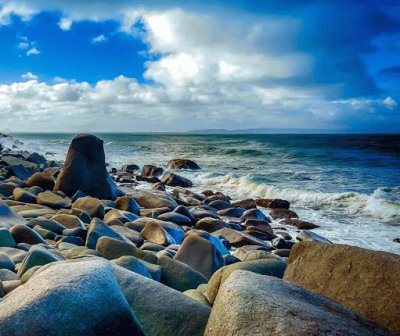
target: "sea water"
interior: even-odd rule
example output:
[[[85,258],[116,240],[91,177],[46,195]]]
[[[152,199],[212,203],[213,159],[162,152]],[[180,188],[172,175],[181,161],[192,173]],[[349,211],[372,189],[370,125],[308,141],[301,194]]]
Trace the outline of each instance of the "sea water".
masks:
[[[96,134],[104,140],[106,159],[110,166],[118,168],[127,163],[134,163],[139,165],[152,164],[164,167],[169,160],[175,158],[186,158],[194,160],[202,167],[201,171],[194,172],[186,171],[180,173],[194,182],[194,190],[199,191],[207,189],[220,190],[235,199],[250,197],[281,198],[291,202],[291,208],[298,213],[301,219],[321,225],[315,232],[325,236],[334,242],[350,244],[400,254],[400,244],[392,241],[396,238],[400,238],[400,135],[298,135],[276,134],[248,135],[151,134],[104,134]],[[23,141],[26,149],[38,152],[56,160],[63,160],[73,134],[17,134],[13,136]],[[297,234],[293,228],[290,232]]]

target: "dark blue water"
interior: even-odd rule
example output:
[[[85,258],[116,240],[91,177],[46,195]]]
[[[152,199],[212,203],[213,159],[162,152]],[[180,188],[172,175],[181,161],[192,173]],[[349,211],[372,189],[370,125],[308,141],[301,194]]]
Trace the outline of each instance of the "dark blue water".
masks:
[[[217,135],[161,134],[97,134],[104,140],[107,160],[116,167],[126,163],[165,165],[172,158],[180,157],[193,159],[203,168],[201,172],[187,172],[181,173],[195,181],[195,189],[220,189],[234,197],[278,197],[288,199],[303,219],[313,221],[320,225],[319,232],[338,242],[343,242],[400,253],[400,245],[391,241],[400,236],[400,135]],[[15,136],[22,140],[28,148],[43,152],[53,153],[54,158],[63,159],[73,134],[19,134]]]

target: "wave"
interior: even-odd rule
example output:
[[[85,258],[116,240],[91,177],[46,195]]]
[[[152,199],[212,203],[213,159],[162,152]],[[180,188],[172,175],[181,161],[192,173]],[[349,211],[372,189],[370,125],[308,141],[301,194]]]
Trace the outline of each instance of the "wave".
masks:
[[[296,206],[321,210],[327,209],[351,215],[365,215],[386,221],[400,220],[400,187],[388,188],[378,188],[371,194],[366,194],[355,192],[348,192],[338,193],[314,191],[274,185],[265,183],[255,180],[250,176],[241,176],[231,173],[221,176],[215,176],[215,174],[204,173],[200,173],[195,176],[196,185],[203,190],[206,189],[217,189],[235,197],[270,198],[279,198],[288,200]]]

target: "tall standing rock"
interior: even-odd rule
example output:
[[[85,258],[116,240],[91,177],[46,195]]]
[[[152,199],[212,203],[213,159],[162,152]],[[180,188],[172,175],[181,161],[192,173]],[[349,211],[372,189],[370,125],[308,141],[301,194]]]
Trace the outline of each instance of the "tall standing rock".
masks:
[[[102,140],[93,135],[87,134],[79,134],[72,139],[63,168],[57,179],[54,190],[61,190],[71,197],[76,191],[80,190],[88,195],[102,199],[113,199],[123,194],[117,187],[106,170],[104,149]]]

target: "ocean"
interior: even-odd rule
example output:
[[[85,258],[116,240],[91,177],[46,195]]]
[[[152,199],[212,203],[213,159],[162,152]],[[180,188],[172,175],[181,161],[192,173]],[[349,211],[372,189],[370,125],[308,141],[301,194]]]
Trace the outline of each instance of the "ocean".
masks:
[[[235,199],[250,197],[279,198],[289,200],[292,204],[291,208],[298,213],[301,219],[320,225],[316,232],[337,243],[343,243],[400,254],[400,244],[392,241],[396,238],[400,238],[400,135],[291,135],[283,134],[241,135],[156,134],[96,134],[104,140],[106,159],[109,164],[117,168],[126,163],[134,163],[139,165],[150,164],[164,166],[171,158],[188,158],[194,160],[203,168],[200,172],[180,172],[194,182],[194,190],[199,191],[207,189],[220,190]],[[73,134],[15,134],[14,136],[23,142],[26,149],[33,150],[57,160],[63,160]],[[296,232],[292,227],[288,230],[295,236]]]

